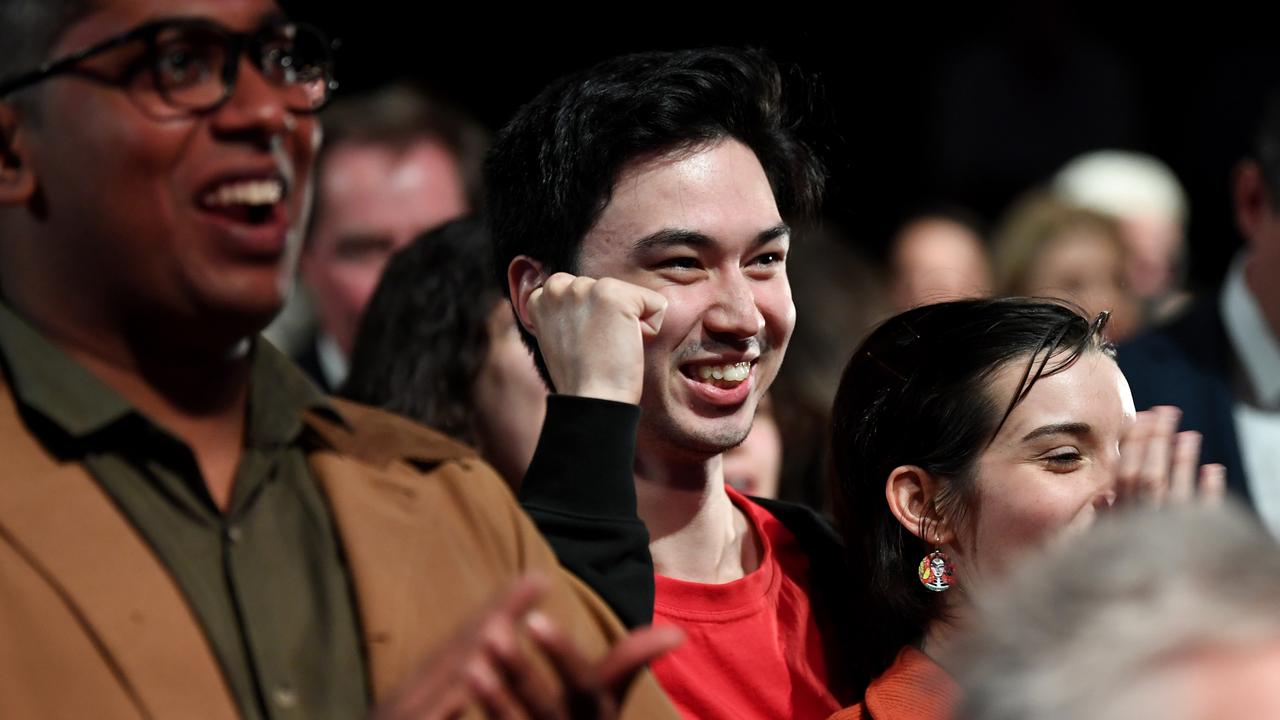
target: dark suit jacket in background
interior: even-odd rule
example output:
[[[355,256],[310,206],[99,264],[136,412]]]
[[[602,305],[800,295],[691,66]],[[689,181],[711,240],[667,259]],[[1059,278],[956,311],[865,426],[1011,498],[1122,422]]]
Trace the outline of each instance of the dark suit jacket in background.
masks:
[[[1166,325],[1147,331],[1118,348],[1118,362],[1131,387],[1137,409],[1143,410],[1155,405],[1175,405],[1183,411],[1181,428],[1200,431],[1203,435],[1201,462],[1222,464],[1226,467],[1228,490],[1252,505],[1244,466],[1238,443],[1233,408],[1235,399],[1231,384],[1237,361],[1221,317],[1220,305],[1216,296],[1196,301],[1185,313]]]

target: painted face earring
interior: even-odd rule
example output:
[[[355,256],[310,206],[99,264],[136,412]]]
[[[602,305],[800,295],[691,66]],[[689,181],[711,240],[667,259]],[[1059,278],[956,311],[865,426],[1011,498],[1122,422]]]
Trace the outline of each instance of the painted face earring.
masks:
[[[955,569],[951,560],[938,544],[939,538],[935,537],[936,549],[924,557],[920,563],[918,569],[919,579],[926,588],[935,592],[942,592],[951,588],[955,583]]]

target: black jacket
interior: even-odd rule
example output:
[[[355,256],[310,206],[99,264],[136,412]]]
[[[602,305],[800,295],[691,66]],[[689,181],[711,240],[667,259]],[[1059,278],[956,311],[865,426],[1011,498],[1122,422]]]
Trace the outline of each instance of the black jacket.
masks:
[[[652,623],[655,590],[653,562],[648,550],[648,532],[638,516],[634,485],[635,439],[640,413],[635,405],[554,394],[548,398],[547,416],[535,455],[519,493],[521,503],[556,552],[562,565],[593,587],[630,628]],[[807,507],[779,501],[752,498],[791,531],[810,559],[811,606],[822,630],[832,685],[838,699],[856,698],[860,690],[848,678],[846,657],[857,648],[857,618],[841,609],[847,599],[852,597],[841,540],[828,522]]]
[[[1222,320],[1219,303],[1213,298],[1199,301],[1170,323],[1146,332],[1119,347],[1116,357],[1133,393],[1136,407],[1141,410],[1160,404],[1175,405],[1183,411],[1181,427],[1199,431],[1203,434],[1201,462],[1222,463],[1227,469],[1227,489],[1246,502],[1250,502],[1247,480],[1237,438],[1233,408],[1235,400],[1231,384],[1236,360]]]

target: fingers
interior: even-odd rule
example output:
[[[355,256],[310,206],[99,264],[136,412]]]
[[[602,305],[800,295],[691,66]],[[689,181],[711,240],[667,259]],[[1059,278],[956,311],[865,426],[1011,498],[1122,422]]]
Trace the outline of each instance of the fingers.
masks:
[[[633,299],[638,302],[637,311],[637,316],[641,323],[643,334],[647,337],[652,337],[657,335],[661,328],[667,305],[667,299],[657,292],[637,286],[631,286],[635,291],[632,295]]]
[[[1116,503],[1121,504],[1132,501],[1139,496],[1141,472],[1146,447],[1155,419],[1154,409],[1137,413],[1135,422],[1120,440],[1120,459],[1116,477]]]
[[[572,303],[583,305],[590,304],[611,309],[643,324],[647,332],[656,333],[660,328],[667,304],[667,299],[658,292],[614,278],[597,279],[560,272],[549,277],[542,286],[531,292],[529,302],[536,328],[540,309],[544,315],[549,311],[554,312],[564,305]]]
[[[534,613],[529,617],[528,626],[531,636],[543,651],[562,680],[569,696],[576,699],[575,704],[589,704],[599,701],[603,688],[595,667],[581,654],[568,637],[564,635],[550,618],[540,613]]]
[[[1174,438],[1181,415],[1180,411],[1172,407],[1162,406],[1153,409],[1155,414],[1146,438],[1144,455],[1138,480],[1139,491],[1141,499],[1149,503],[1161,503],[1169,491],[1171,472],[1171,456],[1173,448]]]
[[[615,645],[601,663],[599,670],[603,684],[614,691],[620,697],[626,690],[637,673],[649,663],[679,646],[684,640],[684,634],[679,628],[672,626],[651,627],[635,630]]]
[[[1160,406],[1138,414],[1137,420],[1121,441],[1121,457],[1116,476],[1116,499],[1121,504],[1138,501],[1148,504],[1159,504],[1164,502],[1215,501],[1225,493],[1225,472],[1221,465],[1198,466],[1204,437],[1197,431],[1176,432],[1181,413],[1176,407]]]
[[[538,674],[521,644],[518,629],[523,623],[526,614],[522,613],[511,622],[504,621],[490,623],[483,633],[484,656],[480,659],[480,675],[472,678],[477,681],[475,688],[478,697],[493,716],[502,717],[521,709],[530,717],[539,720],[558,720],[565,716],[559,708],[560,702],[559,696]]]
[[[645,339],[656,335],[661,328],[667,303],[661,294],[615,278],[597,279],[560,272],[552,275],[530,293],[527,305],[528,325],[538,341],[539,350],[558,393],[634,403],[638,402],[643,388]]]
[[[446,718],[461,713],[474,698],[492,709],[491,715],[503,718],[516,701],[506,686],[507,677],[521,674],[520,666],[509,672],[502,664],[510,655],[517,628],[546,591],[548,582],[540,576],[530,574],[518,578],[483,611],[424,661],[375,713],[378,718]]]
[[[1208,464],[1201,467],[1199,478],[1199,497],[1202,502],[1211,503],[1221,502],[1225,495],[1226,489],[1226,468],[1220,464]]]
[[[597,663],[588,661],[554,623],[540,613],[533,613],[529,619],[530,634],[543,650],[564,683],[569,700],[568,704],[573,717],[596,717],[607,716],[619,706],[635,675],[650,662],[678,646],[684,639],[683,633],[677,628],[669,626],[644,628],[631,633],[614,645],[606,656]]]
[[[1202,438],[1200,433],[1193,431],[1182,431],[1175,436],[1173,450],[1173,467],[1170,475],[1169,498],[1172,502],[1188,502],[1196,495],[1196,483]]]

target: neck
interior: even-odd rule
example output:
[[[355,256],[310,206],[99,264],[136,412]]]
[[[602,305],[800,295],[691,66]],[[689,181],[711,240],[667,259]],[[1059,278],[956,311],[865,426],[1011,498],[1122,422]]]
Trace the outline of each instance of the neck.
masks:
[[[947,594],[955,593],[954,597],[947,598],[945,610],[942,617],[929,624],[921,644],[921,651],[937,664],[947,670],[957,641],[963,634],[969,625],[969,606],[960,588],[956,588]]]
[[[182,349],[166,342],[169,335],[152,327],[139,333],[88,332],[15,302],[15,308],[53,343],[128,401],[138,412],[191,447],[211,496],[224,510],[229,503],[234,475],[241,455],[246,420],[251,364],[249,339],[242,339],[220,352]]]
[[[1246,262],[1244,270],[1244,280],[1247,288],[1258,304],[1274,338],[1280,338],[1280,284],[1276,283],[1274,277],[1269,275],[1263,261],[1251,256]]]
[[[673,461],[667,458],[659,458],[638,449],[635,476],[639,515],[650,532],[650,548],[656,574],[681,580],[717,584],[736,580],[758,567],[760,559],[759,542],[744,514],[733,505],[725,490],[721,454],[700,460]]]

